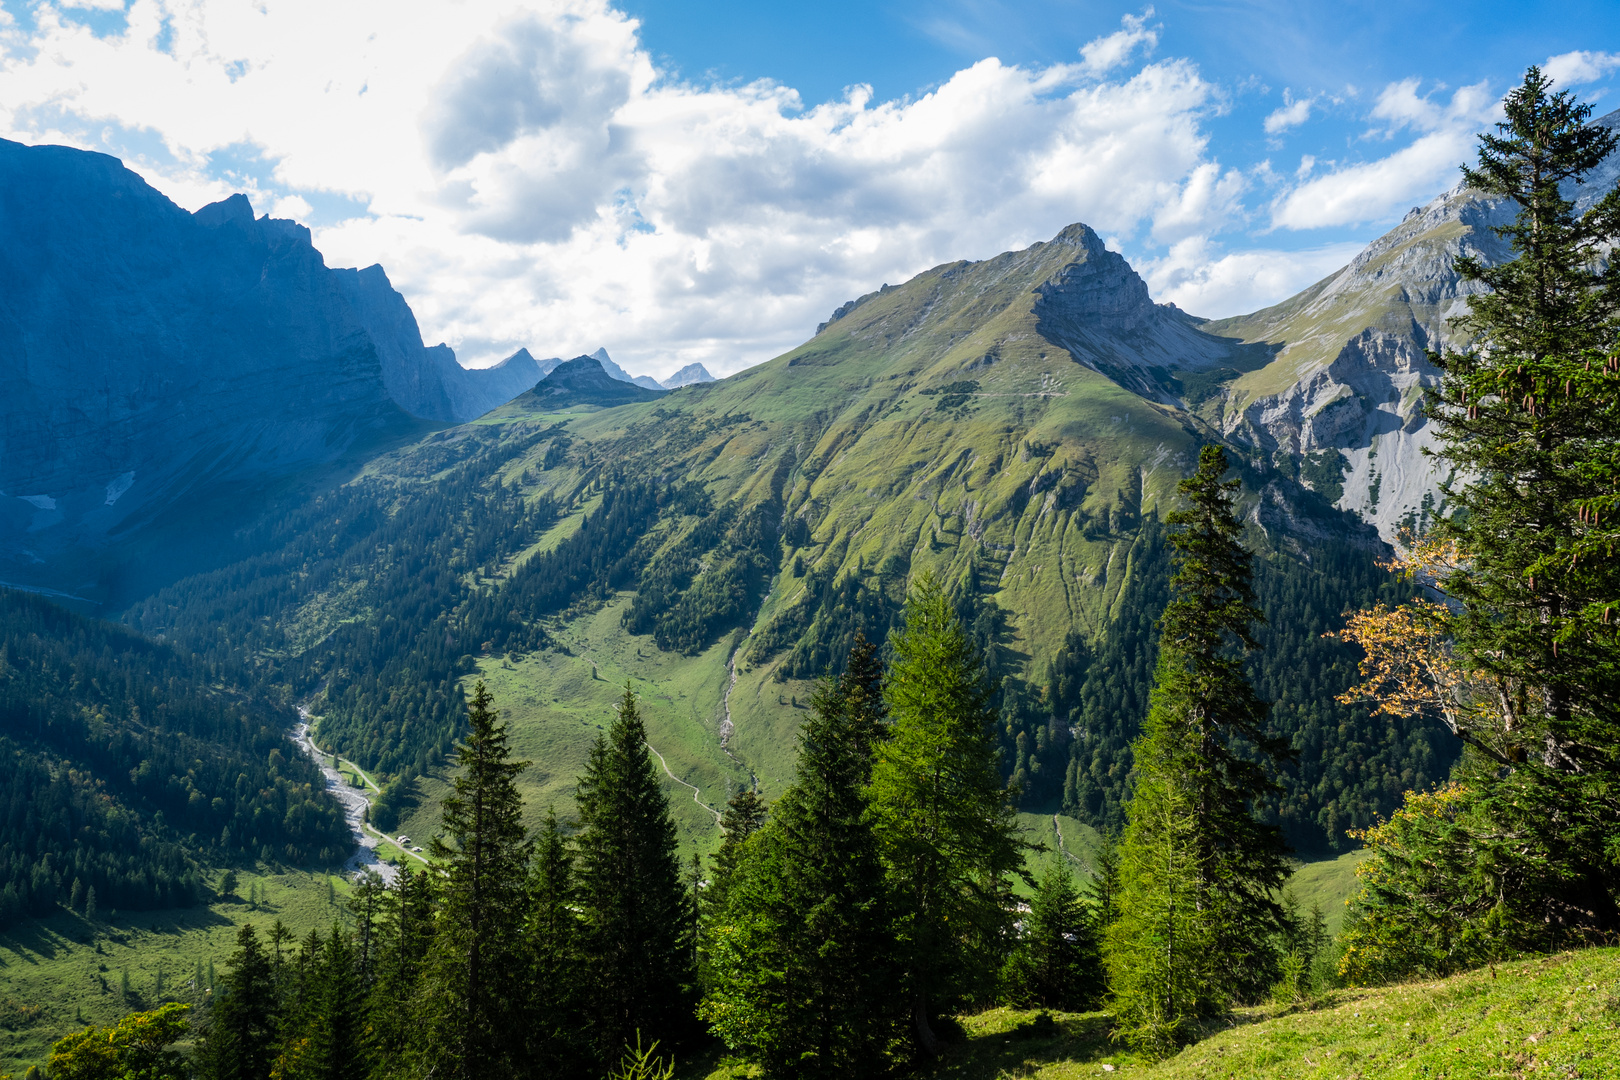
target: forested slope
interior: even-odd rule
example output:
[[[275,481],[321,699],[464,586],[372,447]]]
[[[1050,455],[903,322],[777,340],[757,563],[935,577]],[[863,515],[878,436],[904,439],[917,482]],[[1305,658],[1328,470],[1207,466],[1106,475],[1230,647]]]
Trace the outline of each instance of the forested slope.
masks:
[[[0,928],[26,915],[45,915],[58,904],[129,910],[190,905],[202,897],[201,866],[243,857],[293,863],[333,862],[347,853],[351,839],[315,768],[285,738],[291,710],[267,707],[219,683],[221,670],[111,625],[75,615],[36,596],[0,590]]]

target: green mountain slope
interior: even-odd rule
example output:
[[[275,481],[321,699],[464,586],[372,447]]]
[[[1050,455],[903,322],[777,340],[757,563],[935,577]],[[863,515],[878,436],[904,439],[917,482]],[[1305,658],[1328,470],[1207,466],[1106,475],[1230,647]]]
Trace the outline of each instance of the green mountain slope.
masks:
[[[177,637],[224,666],[239,665],[316,708],[324,741],[395,778],[405,825],[418,837],[431,828],[438,770],[455,736],[460,688],[473,676],[487,679],[514,719],[518,749],[537,763],[526,779],[535,815],[554,803],[563,813],[586,748],[626,678],[646,693],[650,731],[694,844],[713,843],[713,814],[735,785],[760,781],[769,795],[789,782],[806,681],[839,667],[857,629],[880,639],[897,619],[908,579],[928,569],[949,583],[1002,685],[1003,769],[1031,811],[1063,810],[1104,828],[1117,825],[1130,767],[1128,743],[1143,712],[1167,567],[1161,518],[1187,465],[1219,429],[1180,406],[1187,389],[1270,355],[1204,331],[1197,320],[1150,300],[1143,282],[1084,225],[1043,244],[976,263],[951,263],[847,304],[801,348],[728,379],[614,407],[537,393],[373,461],[359,478],[314,500],[272,508],[257,538],[264,555],[173,586],[130,612],[135,626]],[[1246,472],[1246,498],[1275,645],[1254,668],[1301,760],[1268,812],[1304,847],[1323,848],[1392,806],[1400,791],[1443,776],[1449,749],[1432,731],[1395,727],[1331,700],[1353,677],[1353,656],[1321,636],[1343,610],[1390,592],[1371,533],[1274,469]]]

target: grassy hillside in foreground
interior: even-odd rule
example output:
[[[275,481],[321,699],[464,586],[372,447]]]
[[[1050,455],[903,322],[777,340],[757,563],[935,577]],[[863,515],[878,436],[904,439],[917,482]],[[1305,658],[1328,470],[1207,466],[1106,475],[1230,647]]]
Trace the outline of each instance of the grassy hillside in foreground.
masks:
[[[340,906],[348,886],[338,877],[300,872],[262,873],[239,871],[237,898],[196,907],[132,913],[116,912],[93,923],[64,909],[48,919],[27,921],[0,937],[0,1072],[22,1075],[30,1064],[43,1066],[52,1042],[89,1024],[110,1024],[129,1011],[151,1009],[167,999],[191,1004],[199,1000],[193,982],[197,965],[215,964],[217,978],[222,978],[240,926],[248,923],[265,932],[278,918],[301,940],[312,928],[324,931],[344,916]],[[122,973],[127,970],[132,994],[126,1003],[121,993]],[[265,898],[254,908],[246,901],[255,886]],[[327,882],[333,884],[337,905],[328,902]]]
[[[1107,1014],[1055,1014],[1056,1034],[1040,1035],[1032,1023],[1037,1013],[998,1009],[963,1019],[967,1040],[951,1047],[939,1065],[918,1075],[941,1080],[1068,1080],[1112,1073],[1161,1080],[1230,1077],[1246,1080],[1334,1080],[1360,1078],[1475,1080],[1490,1077],[1604,1078],[1620,1075],[1620,949],[1609,948],[1525,960],[1448,979],[1367,990],[1336,991],[1309,1005],[1238,1010],[1230,1025],[1213,1029],[1169,1060],[1152,1064],[1111,1044]],[[751,1074],[728,1066],[705,1070],[696,1062],[685,1075],[734,1080]]]

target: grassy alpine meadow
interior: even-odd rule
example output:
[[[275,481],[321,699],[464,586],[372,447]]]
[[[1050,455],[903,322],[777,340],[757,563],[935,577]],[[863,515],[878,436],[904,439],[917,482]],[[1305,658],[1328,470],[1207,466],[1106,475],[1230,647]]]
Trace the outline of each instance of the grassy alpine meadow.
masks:
[[[198,907],[136,912],[103,912],[93,921],[65,910],[47,919],[26,921],[0,936],[0,1073],[22,1075],[31,1064],[43,1067],[53,1041],[91,1024],[110,1025],[129,1012],[154,1009],[168,1000],[194,1005],[206,996],[209,964],[222,979],[240,927],[249,923],[263,933],[279,920],[300,940],[311,930],[327,931],[335,924],[345,926],[348,885],[342,875],[274,870],[238,870],[235,894]],[[205,986],[195,985],[199,967]]]
[[[1605,1078],[1620,1075],[1620,949],[1603,948],[1521,960],[1443,980],[1408,983],[1375,989],[1339,990],[1297,1005],[1271,1005],[1237,1010],[1227,1023],[1205,1029],[1198,1039],[1167,1060],[1152,1063],[1109,1039],[1113,1019],[1106,1013],[1047,1013],[1000,1008],[960,1018],[963,1034],[936,1066],[915,1075],[940,1080],[1063,1080],[1112,1074],[1168,1080],[1351,1080],[1355,1078],[1399,1080],[1482,1080],[1501,1077]],[[747,1069],[724,1063],[707,1065],[694,1059],[686,1076],[733,1080],[754,1075]]]

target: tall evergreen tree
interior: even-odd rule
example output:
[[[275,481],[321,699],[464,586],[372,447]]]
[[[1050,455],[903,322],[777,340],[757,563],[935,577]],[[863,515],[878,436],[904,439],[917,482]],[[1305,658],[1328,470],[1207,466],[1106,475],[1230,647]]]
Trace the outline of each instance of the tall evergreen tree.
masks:
[[[279,1054],[273,1073],[276,1080],[336,1080],[350,1076],[362,1052],[364,998],[359,976],[359,961],[354,942],[336,926],[325,940],[313,929],[288,968],[289,993],[283,1003]]]
[[[453,794],[444,800],[442,835],[432,842],[433,855],[446,872],[441,888],[438,926],[418,999],[423,1024],[418,1067],[439,1076],[494,1080],[518,1073],[522,1046],[525,960],[523,930],[527,909],[526,885],[532,848],[522,822],[522,802],[514,779],[529,763],[511,761],[506,726],[499,722],[488,689],[479,681],[467,710],[468,734],[458,749],[458,772],[453,781]]]
[[[1000,777],[989,727],[995,718],[981,658],[936,579],[926,572],[916,582],[905,609],[905,629],[895,636],[885,693],[892,721],[878,749],[870,786],[874,819],[892,890],[905,992],[918,1048],[932,1056],[940,1049],[931,1024],[937,1012],[967,1001],[987,998],[993,991],[1011,925],[1005,879],[1022,865],[1015,815]]]
[[[839,684],[823,683],[811,700],[811,715],[801,729],[795,782],[774,806],[770,823],[742,848],[724,909],[715,918],[705,945],[711,984],[701,1011],[729,1046],[751,1058],[771,1077],[857,1077],[884,1072],[886,1050],[895,1027],[886,879],[868,814],[865,781],[871,769],[872,729],[881,698],[870,692],[882,675],[869,670],[869,655],[850,667]]]
[[[1078,1012],[1095,1006],[1102,999],[1103,983],[1095,916],[1084,904],[1067,867],[1053,864],[1041,877],[1021,926],[1017,945],[1004,973],[1007,997],[1022,1006],[1038,1005]]]
[[[1104,951],[1116,1037],[1153,1054],[1168,1054],[1187,1033],[1187,1028],[1221,996],[1212,962],[1215,945],[1213,921],[1201,908],[1205,868],[1201,863],[1194,797],[1189,786],[1175,782],[1174,766],[1195,767],[1183,743],[1161,738],[1151,743],[1146,735],[1137,741],[1138,778],[1128,806],[1128,825],[1120,849],[1119,917],[1105,930]]]
[[[1189,907],[1197,913],[1199,949],[1179,953],[1187,968],[1151,985],[1159,1001],[1115,985],[1122,1030],[1154,1045],[1163,1045],[1164,1026],[1259,992],[1275,980],[1269,942],[1281,925],[1282,911],[1274,897],[1288,873],[1281,832],[1254,819],[1251,805],[1273,788],[1262,766],[1245,752],[1248,747],[1279,756],[1286,748],[1263,730],[1267,708],[1254,693],[1243,671],[1242,652],[1259,647],[1251,628],[1261,617],[1251,589],[1251,556],[1240,542],[1241,526],[1232,509],[1239,481],[1222,481],[1228,462],[1219,446],[1204,447],[1195,473],[1178,486],[1190,506],[1170,515],[1176,572],[1172,579],[1173,598],[1160,620],[1160,652],[1148,720],[1134,748],[1136,788],[1121,848],[1122,916],[1109,933],[1110,972],[1116,982],[1135,987],[1124,967],[1134,963],[1142,941],[1186,937],[1179,921]],[[1193,891],[1187,893],[1185,875],[1192,874]]]
[[[406,1051],[418,1039],[414,1013],[418,983],[433,941],[437,875],[431,871],[413,873],[406,867],[393,887],[384,892],[376,933],[375,977],[366,1001],[366,1031],[365,1058],[371,1080],[398,1080],[416,1074]]]
[[[745,788],[733,793],[719,822],[722,834],[721,845],[713,860],[712,872],[707,885],[702,891],[702,905],[709,914],[723,912],[726,906],[731,879],[742,859],[745,843],[764,826],[769,814],[769,804],[757,791]]]
[[[581,942],[597,1064],[605,1069],[638,1035],[670,1045],[690,1031],[694,974],[692,964],[690,898],[682,880],[676,829],[648,744],[635,693],[627,684],[616,717],[605,737],[599,735],[578,786],[579,831],[576,838],[575,882],[582,915]]]
[[[197,1056],[200,1074],[209,1080],[267,1080],[276,1054],[278,1003],[273,965],[252,925],[245,925],[238,931],[237,948],[228,961],[229,970],[217,989],[210,1020]]]
[[[1498,898],[1494,919],[1508,930],[1507,947],[1540,947],[1620,930],[1620,864],[1612,857],[1620,806],[1620,646],[1609,613],[1620,601],[1620,562],[1613,554],[1620,485],[1620,353],[1620,266],[1610,248],[1620,237],[1620,192],[1612,191],[1578,214],[1575,187],[1620,146],[1620,132],[1587,122],[1592,111],[1534,67],[1503,102],[1506,115],[1494,134],[1481,135],[1477,166],[1462,170],[1468,185],[1518,204],[1517,220],[1496,231],[1510,242],[1514,258],[1496,267],[1466,257],[1456,262],[1463,279],[1486,286],[1457,325],[1468,337],[1465,347],[1435,358],[1444,378],[1428,404],[1443,443],[1439,454],[1459,479],[1445,488],[1453,512],[1435,530],[1458,556],[1439,584],[1456,604],[1449,626],[1457,656],[1484,691],[1463,707],[1455,728],[1471,749],[1462,776],[1492,823],[1471,840],[1483,854],[1477,862]]]
[[[549,812],[537,842],[531,884],[531,907],[527,933],[531,951],[532,979],[527,1059],[531,1073],[537,1076],[575,1076],[585,1072],[591,1049],[582,1034],[586,1026],[582,977],[581,928],[576,909],[573,857],[554,812]]]

